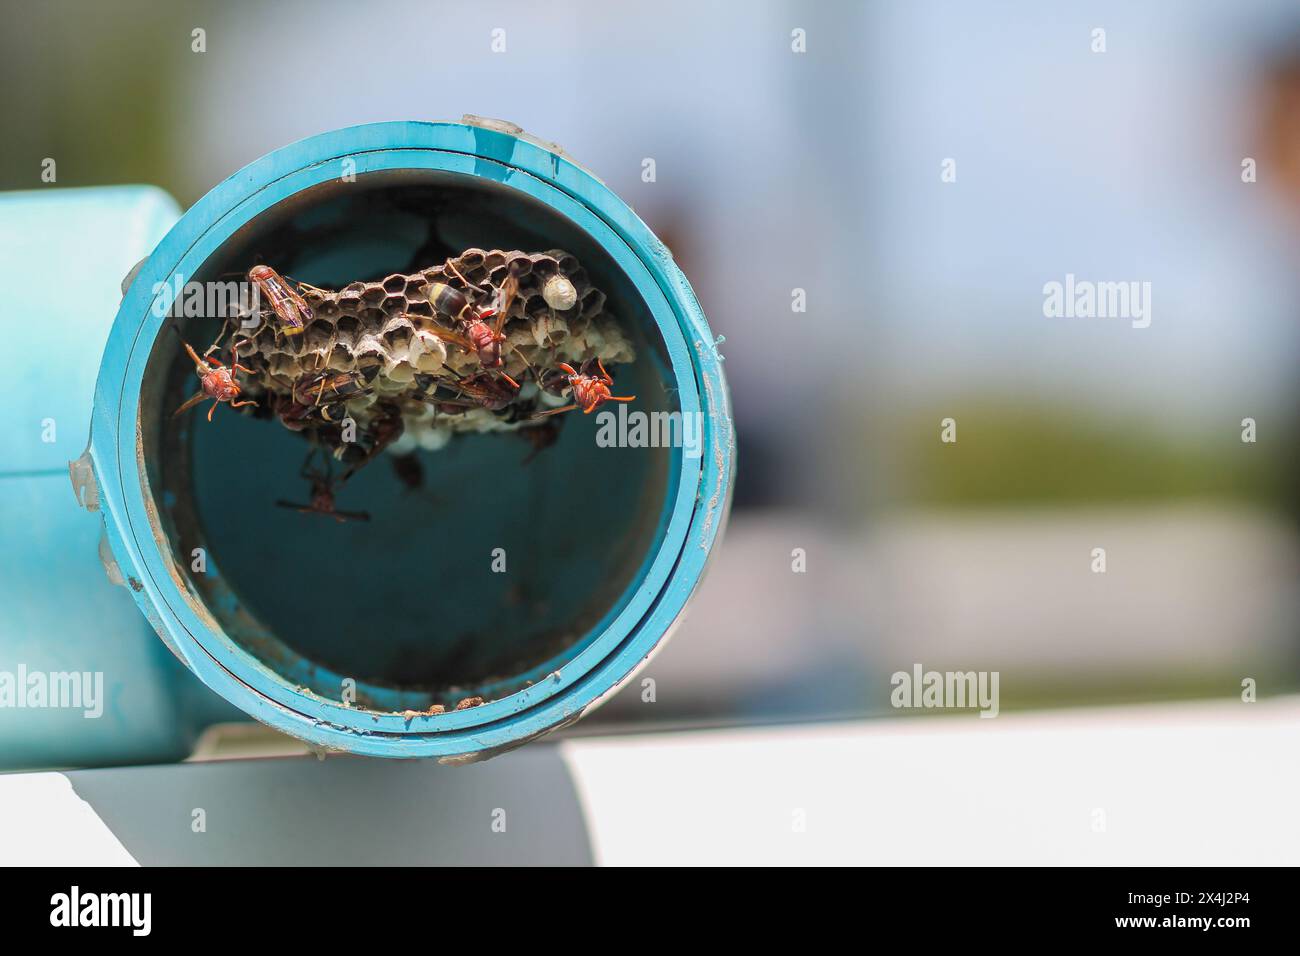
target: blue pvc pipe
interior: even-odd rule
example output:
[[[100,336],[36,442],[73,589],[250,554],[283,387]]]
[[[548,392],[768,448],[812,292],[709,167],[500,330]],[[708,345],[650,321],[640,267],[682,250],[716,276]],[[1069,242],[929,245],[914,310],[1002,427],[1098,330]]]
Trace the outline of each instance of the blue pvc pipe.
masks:
[[[181,215],[173,200],[157,188],[134,186],[67,189],[51,188],[0,194],[0,282],[8,291],[0,317],[5,333],[23,346],[10,349],[0,384],[0,528],[6,530],[0,560],[0,681],[31,675],[83,675],[101,687],[94,705],[21,707],[16,699],[0,707],[0,770],[151,763],[184,759],[207,724],[243,718],[241,713],[203,687],[156,640],[123,588],[112,585],[100,557],[101,521],[82,510],[69,487],[68,463],[85,449],[98,368],[127,270],[151,251]],[[17,686],[18,697],[25,698],[28,687]]]
[[[664,641],[698,583],[727,513],[734,470],[734,442],[727,390],[711,332],[689,285],[665,248],[638,217],[600,181],[568,159],[522,137],[469,125],[396,122],[355,127],[313,137],[264,156],[214,189],[180,219],[145,263],[122,302],[103,357],[95,395],[91,455],[111,547],[124,576],[137,582],[134,599],[175,654],[212,689],[259,720],[321,746],[375,756],[486,757],[575,720],[628,679]],[[639,294],[666,347],[668,373],[682,413],[702,412],[703,442],[700,457],[675,451],[660,532],[625,598],[572,657],[543,680],[477,708],[412,718],[350,705],[313,692],[246,651],[188,596],[171,573],[137,456],[141,385],[150,351],[161,331],[174,276],[193,277],[232,234],[278,203],[353,171],[357,177],[399,170],[440,171],[489,181],[545,204],[575,224],[609,256]]]

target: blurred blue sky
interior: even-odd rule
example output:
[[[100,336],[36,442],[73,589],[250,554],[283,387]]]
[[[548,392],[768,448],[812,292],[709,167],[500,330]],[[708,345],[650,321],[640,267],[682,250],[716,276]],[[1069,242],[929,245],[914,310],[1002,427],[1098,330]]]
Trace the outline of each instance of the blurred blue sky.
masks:
[[[1300,8],[1288,3],[959,4],[949,3],[881,4],[878,30],[891,41],[876,47],[868,101],[874,132],[872,176],[880,184],[873,258],[884,281],[877,314],[893,320],[892,382],[905,389],[934,389],[935,379],[1051,393],[1074,388],[1083,404],[1129,406],[1163,415],[1234,418],[1273,409],[1293,397],[1296,344],[1296,225],[1274,211],[1280,197],[1269,187],[1267,166],[1253,186],[1241,183],[1241,158],[1258,155],[1258,109],[1263,59],[1300,25]],[[1153,323],[1142,331],[1115,320],[1051,320],[1041,316],[1042,284],[1069,274],[1100,280],[1152,281]],[[939,158],[958,159],[958,182],[939,185]],[[1106,29],[1107,52],[1090,52],[1092,28]]]

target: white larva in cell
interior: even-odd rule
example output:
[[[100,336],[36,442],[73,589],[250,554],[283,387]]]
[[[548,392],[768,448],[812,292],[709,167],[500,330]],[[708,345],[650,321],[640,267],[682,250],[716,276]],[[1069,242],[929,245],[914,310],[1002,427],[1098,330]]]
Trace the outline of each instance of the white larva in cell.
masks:
[[[547,279],[542,288],[542,295],[548,306],[558,311],[566,311],[574,306],[577,301],[577,292],[572,282],[562,274],[556,273]]]

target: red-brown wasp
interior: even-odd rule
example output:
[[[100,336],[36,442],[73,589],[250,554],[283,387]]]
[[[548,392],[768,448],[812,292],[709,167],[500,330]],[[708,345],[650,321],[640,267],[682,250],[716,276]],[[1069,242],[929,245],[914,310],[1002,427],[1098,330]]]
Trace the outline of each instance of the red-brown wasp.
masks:
[[[231,366],[227,367],[218,359],[209,355],[205,357],[207,364],[188,343],[182,340],[182,344],[195,365],[195,371],[200,380],[201,388],[173,413],[174,418],[206,399],[214,399],[207,416],[210,422],[217,405],[223,402],[229,402],[232,408],[257,405],[256,401],[248,400],[236,401],[243,389],[235,380],[235,372],[242,371],[248,374],[251,370],[235,362],[233,341],[231,349]]]
[[[292,393],[295,401],[320,407],[331,402],[345,402],[365,394],[370,390],[378,373],[378,366],[363,371],[327,372],[310,373],[299,378],[293,385]]]
[[[274,313],[280,321],[283,333],[290,336],[299,334],[305,329],[305,324],[314,318],[314,313],[300,294],[277,272],[269,266],[260,264],[252,267],[247,274],[248,280],[256,286],[261,294],[267,298]]]
[[[405,422],[400,408],[393,404],[385,402],[379,404],[376,413],[370,422],[360,442],[356,443],[359,447],[360,453],[345,473],[342,480],[345,481],[376,458],[381,453],[401,437],[405,429]]]
[[[567,412],[581,407],[584,414],[589,414],[607,401],[628,402],[635,400],[635,396],[613,396],[609,390],[613,383],[613,379],[605,370],[601,362],[598,358],[593,361],[600,374],[591,374],[592,359],[585,363],[581,372],[566,363],[558,363],[557,368],[563,372],[567,380],[561,384],[560,390],[567,388],[572,390],[573,403],[568,405],[536,414],[533,418],[542,418]]]
[[[340,511],[335,506],[335,487],[343,483],[342,479],[336,482],[332,477],[327,457],[325,468],[312,468],[311,463],[317,450],[313,449],[309,453],[300,472],[300,476],[309,480],[311,487],[309,504],[299,504],[281,500],[276,501],[277,506],[291,509],[303,514],[315,514],[332,517],[341,524],[349,520],[362,521],[370,521],[370,515],[365,512]]]

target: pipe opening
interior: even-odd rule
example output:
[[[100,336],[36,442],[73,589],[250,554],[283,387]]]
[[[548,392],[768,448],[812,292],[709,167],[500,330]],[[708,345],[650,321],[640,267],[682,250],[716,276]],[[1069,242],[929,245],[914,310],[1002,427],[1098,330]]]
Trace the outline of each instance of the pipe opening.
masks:
[[[194,371],[171,325],[201,353],[222,329],[219,319],[169,318],[151,349],[140,396],[141,471],[164,555],[171,555],[181,587],[218,636],[237,645],[286,683],[340,701],[345,678],[356,682],[356,706],[383,711],[454,706],[467,698],[500,699],[570,662],[619,613],[656,551],[676,489],[674,462],[680,448],[598,446],[598,415],[565,414],[555,444],[539,450],[515,433],[457,434],[441,449],[381,455],[347,482],[337,498],[340,509],[366,512],[370,520],[345,523],[276,506],[276,501],[306,501],[307,485],[300,473],[310,445],[271,416],[260,418],[220,406],[209,424],[206,404],[175,419],[171,413],[198,387]],[[261,262],[301,282],[328,289],[432,267],[471,248],[535,251],[562,249],[576,258],[635,348],[636,361],[613,368],[617,393],[637,395],[633,409],[647,413],[679,411],[665,347],[645,302],[609,253],[574,223],[543,203],[496,182],[430,169],[361,174],[355,182],[329,182],[303,191],[249,221],[205,262],[195,281],[224,280]]]

